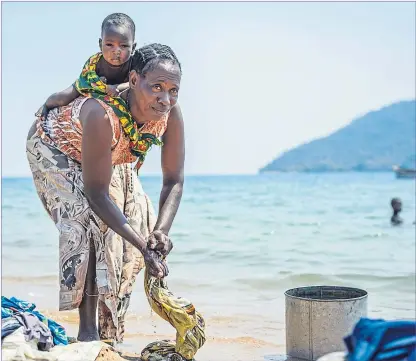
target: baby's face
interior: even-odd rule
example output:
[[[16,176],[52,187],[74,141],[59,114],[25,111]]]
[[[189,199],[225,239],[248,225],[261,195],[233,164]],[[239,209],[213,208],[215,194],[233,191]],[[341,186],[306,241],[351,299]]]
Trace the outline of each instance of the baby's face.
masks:
[[[121,26],[111,25],[104,30],[102,34],[102,39],[100,39],[100,46],[104,59],[109,63],[114,66],[120,66],[128,61],[135,48],[134,35],[129,27]]]

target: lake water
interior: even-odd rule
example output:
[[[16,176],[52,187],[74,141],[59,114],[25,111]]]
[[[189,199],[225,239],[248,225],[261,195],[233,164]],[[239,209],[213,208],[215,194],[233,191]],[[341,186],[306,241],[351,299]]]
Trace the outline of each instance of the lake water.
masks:
[[[339,285],[363,288],[369,292],[369,316],[384,318],[413,318],[415,313],[415,194],[415,182],[411,180],[397,180],[390,173],[350,173],[324,174],[276,174],[245,176],[196,176],[187,178],[182,203],[171,233],[175,247],[169,257],[170,271],[168,283],[173,293],[190,299],[207,320],[207,333],[210,337],[263,342],[274,342],[284,333],[284,291],[290,288],[307,285]],[[54,225],[46,214],[36,193],[31,179],[2,179],[2,269],[3,295],[20,297],[35,302],[40,310],[47,310],[56,315],[58,299],[58,235]],[[151,314],[143,290],[143,275],[137,279],[130,307],[128,333],[174,335],[170,326]],[[389,221],[391,215],[390,200],[393,196],[402,198],[404,225],[392,228]],[[162,179],[156,177],[142,177],[143,187],[157,206]]]

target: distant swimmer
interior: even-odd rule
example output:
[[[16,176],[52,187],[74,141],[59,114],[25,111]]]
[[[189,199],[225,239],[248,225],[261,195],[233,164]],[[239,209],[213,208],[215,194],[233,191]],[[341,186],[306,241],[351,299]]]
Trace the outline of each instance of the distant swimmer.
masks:
[[[393,216],[392,214],[391,221],[392,225],[399,225],[403,223],[403,221],[399,215],[399,214],[402,210],[402,203],[400,199],[398,198],[393,198],[391,201],[391,205],[393,209]]]

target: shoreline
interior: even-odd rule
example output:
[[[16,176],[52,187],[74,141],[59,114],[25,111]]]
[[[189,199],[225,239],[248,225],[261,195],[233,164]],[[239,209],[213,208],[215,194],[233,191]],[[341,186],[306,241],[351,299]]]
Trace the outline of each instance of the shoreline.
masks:
[[[267,342],[250,337],[216,337],[208,336],[205,344],[197,353],[195,357],[196,361],[224,361],[228,360],[237,361],[263,361],[267,358],[274,359],[272,358],[283,356],[285,352],[285,342],[284,338],[278,340],[279,342],[273,343]],[[116,347],[116,350],[121,352],[127,356],[140,354],[144,347],[150,343],[158,340],[171,339],[175,339],[175,330],[171,327],[172,332],[170,334],[153,332],[153,334],[149,333],[134,333],[126,332],[124,342]],[[73,337],[76,335],[78,322],[70,321],[60,321],[68,317],[65,313],[76,313],[76,311],[62,311],[62,317],[54,320],[61,324],[66,330],[68,335]],[[134,328],[133,321],[129,319],[126,323],[126,330]],[[44,313],[45,317],[48,314]]]
[[[207,340],[205,344],[197,354],[197,361],[218,361],[233,360],[248,361],[267,360],[266,356],[270,356],[268,360],[285,355],[285,308],[284,295],[277,291],[278,297],[266,302],[267,307],[255,311],[256,300],[247,294],[244,307],[240,308],[230,299],[228,294],[216,294],[222,301],[204,297],[208,294],[204,289],[204,296],[197,294],[193,288],[183,287],[178,293],[188,296],[194,303],[196,307],[204,316],[207,325],[206,330]],[[119,347],[120,351],[140,353],[147,344],[158,340],[169,339],[174,340],[176,332],[171,325],[152,312],[145,296],[141,288],[143,274],[138,276],[136,288],[132,295],[129,310],[126,315],[125,340]],[[79,320],[77,310],[65,311],[58,311],[58,289],[55,283],[57,276],[45,276],[40,283],[30,283],[27,278],[18,276],[10,278],[6,277],[2,283],[4,295],[8,297],[14,296],[35,303],[36,309],[47,317],[62,325],[67,331],[68,336],[76,337]],[[407,305],[400,303],[394,298],[376,297],[372,290],[368,289],[370,296],[370,301],[368,309],[368,316],[373,318],[402,319],[411,317],[414,313],[413,302],[415,296],[410,297]],[[172,287],[172,291],[176,293],[176,287]]]
[[[263,331],[262,320],[254,320],[249,317],[235,317],[228,315],[226,309],[223,316],[214,314],[210,312],[204,313],[207,324],[206,331],[207,338],[205,344],[196,354],[195,361],[265,361],[269,355],[271,361],[275,355],[283,355],[285,351],[285,340],[284,325],[279,323],[275,328]],[[150,310],[144,295],[134,294],[132,301],[135,307],[139,307],[141,312],[137,313],[131,307],[126,316],[125,335],[124,342],[116,347],[116,350],[124,353],[138,355],[151,342],[168,339],[175,340],[176,331],[172,326]],[[3,284],[3,294],[8,297],[14,296],[36,304],[36,309],[46,317],[55,321],[64,327],[68,336],[77,337],[79,318],[77,310],[65,311],[59,311],[54,301],[59,291],[52,286],[42,290],[42,285],[36,285],[30,288],[22,287],[22,283],[6,280]],[[41,298],[37,296],[40,291],[47,292]],[[96,361],[104,361],[102,357]]]
[[[207,326],[206,331],[207,339],[205,345],[197,352],[196,361],[286,361],[285,350],[284,297],[284,295],[273,301],[273,309],[264,309],[262,315],[238,314],[231,304],[224,303],[220,313],[213,308],[196,307],[205,317]],[[133,294],[130,309],[126,315],[125,338],[123,343],[115,348],[126,356],[135,355],[130,361],[138,361],[137,356],[150,342],[169,339],[174,341],[176,332],[171,325],[152,312],[143,293],[139,290]],[[9,297],[14,296],[36,304],[36,309],[48,318],[52,319],[63,326],[66,330],[68,336],[76,337],[78,330],[79,319],[77,310],[65,311],[57,311],[57,299],[58,291],[56,286],[38,284],[22,287],[22,282],[5,279],[3,283],[3,294]],[[393,318],[398,319],[415,313],[411,310],[401,310],[393,300],[383,299],[383,309],[378,305],[369,305],[368,312],[368,318]],[[102,356],[95,361],[106,361],[108,356]],[[57,277],[47,277],[47,283]],[[119,358],[107,361],[122,361]]]

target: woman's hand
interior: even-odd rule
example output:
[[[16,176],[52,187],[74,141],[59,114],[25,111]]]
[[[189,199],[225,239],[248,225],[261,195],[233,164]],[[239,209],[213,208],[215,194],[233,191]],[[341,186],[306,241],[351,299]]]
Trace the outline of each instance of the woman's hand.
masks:
[[[155,230],[149,235],[147,244],[149,249],[160,252],[162,255],[166,257],[170,252],[172,250],[173,246],[171,239],[165,234],[160,230]]]
[[[167,264],[162,258],[159,252],[147,248],[143,251],[143,255],[146,267],[151,275],[158,278],[162,278],[167,276],[169,272]]]

